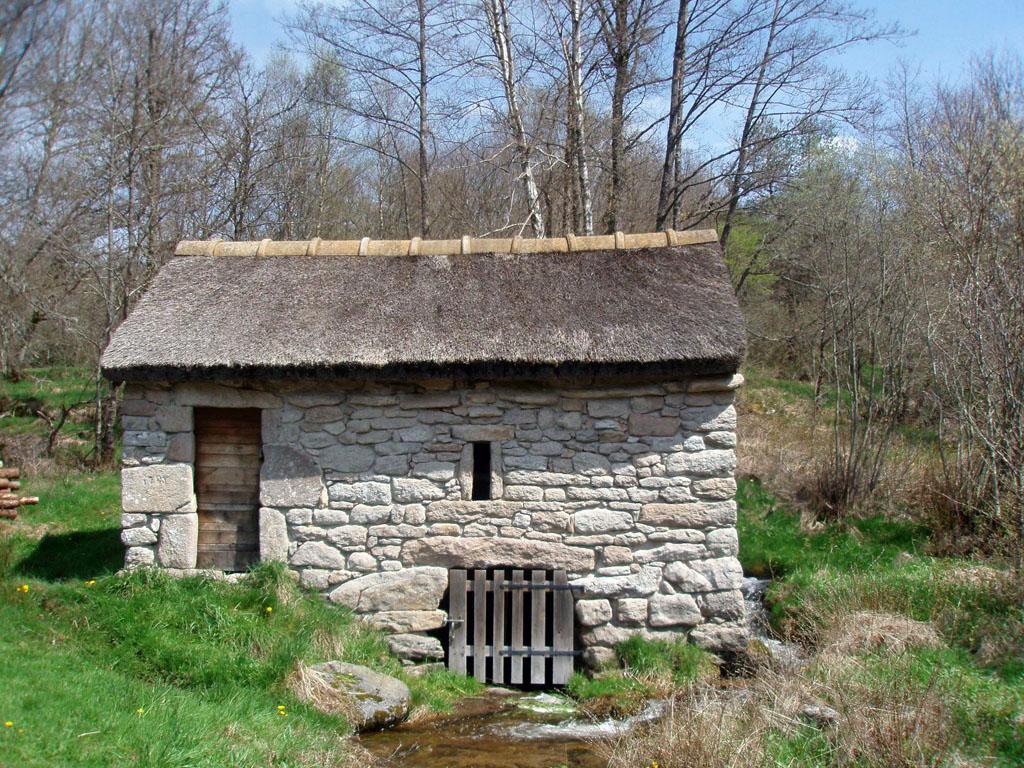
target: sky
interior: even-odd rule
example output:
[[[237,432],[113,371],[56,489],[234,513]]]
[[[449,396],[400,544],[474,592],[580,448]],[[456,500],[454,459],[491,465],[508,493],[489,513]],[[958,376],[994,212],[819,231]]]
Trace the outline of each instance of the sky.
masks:
[[[899,43],[876,43],[845,54],[842,60],[846,66],[882,81],[900,59],[919,66],[926,79],[955,80],[960,77],[971,57],[990,50],[1005,51],[1024,48],[1024,0],[858,0],[862,7],[874,8],[879,20],[895,22],[914,34]],[[237,40],[259,61],[265,61],[279,43],[286,43],[286,37],[278,22],[279,18],[297,5],[297,0],[229,0],[233,31]]]

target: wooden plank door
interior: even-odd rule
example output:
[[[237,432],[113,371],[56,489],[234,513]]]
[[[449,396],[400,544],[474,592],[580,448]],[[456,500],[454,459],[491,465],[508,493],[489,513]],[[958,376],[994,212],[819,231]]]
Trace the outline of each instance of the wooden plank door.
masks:
[[[258,521],[261,454],[261,417],[259,409],[239,408],[196,408],[194,413],[196,450],[195,480],[199,522],[197,567],[242,572],[259,559],[259,528]]]
[[[561,570],[510,570],[500,569],[451,570],[449,580],[449,634],[448,667],[453,672],[471,675],[482,682],[518,685],[564,685],[572,674],[574,665],[574,603],[566,572]]]

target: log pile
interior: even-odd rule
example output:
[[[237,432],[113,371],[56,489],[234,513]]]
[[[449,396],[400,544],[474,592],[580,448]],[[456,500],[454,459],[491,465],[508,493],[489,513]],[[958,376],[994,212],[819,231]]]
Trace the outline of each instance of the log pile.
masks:
[[[20,470],[16,468],[5,468],[0,465],[0,518],[14,520],[17,516],[19,506],[32,505],[39,503],[38,497],[20,496],[17,492],[20,488]]]

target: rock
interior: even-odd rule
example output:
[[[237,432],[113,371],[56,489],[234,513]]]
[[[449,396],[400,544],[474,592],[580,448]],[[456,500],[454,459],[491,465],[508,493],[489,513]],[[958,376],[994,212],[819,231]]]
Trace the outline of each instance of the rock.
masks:
[[[713,500],[726,500],[734,498],[736,491],[736,480],[732,477],[726,477],[724,478],[708,478],[696,480],[691,484],[691,489],[695,495],[701,498]]]
[[[590,400],[587,404],[587,411],[589,415],[595,418],[606,418],[623,417],[627,415],[629,411],[629,400],[625,399],[600,399],[596,400]]]
[[[355,552],[348,557],[348,566],[351,571],[369,572],[377,570],[377,560],[371,555],[365,552]]]
[[[576,533],[582,534],[599,533],[629,530],[633,528],[634,524],[632,516],[629,512],[619,510],[599,509],[578,511],[574,516],[574,525]]]
[[[315,541],[311,541],[301,544],[291,559],[291,566],[296,567],[306,566],[331,570],[339,570],[345,568],[345,557],[335,548],[323,542]]]
[[[302,685],[295,685],[295,691],[299,698],[311,704],[314,708],[333,714],[343,714],[348,717],[354,730],[360,732],[385,728],[402,721],[407,717],[411,702],[411,694],[407,686],[398,679],[379,673],[362,666],[335,661],[331,661],[304,668],[302,676]]]
[[[392,500],[391,484],[386,482],[364,482],[344,483],[338,482],[330,484],[329,491],[329,497],[331,501],[343,501],[357,504],[378,505],[390,505]]]
[[[590,571],[595,565],[595,555],[594,550],[568,546],[557,543],[531,539],[493,538],[465,538],[441,536],[429,536],[425,538],[407,542],[403,545],[401,555],[404,562],[411,564],[426,563],[459,568],[483,568],[490,567],[497,563],[505,566],[554,569],[559,568],[576,573]]]
[[[149,547],[129,547],[125,553],[125,567],[129,569],[146,566],[153,565],[155,561],[155,553],[153,549]]]
[[[616,653],[610,648],[593,646],[585,649],[583,655],[584,664],[590,669],[597,670],[615,665],[617,661]]]
[[[834,709],[823,704],[809,703],[803,706],[800,711],[800,717],[804,720],[820,728],[827,728],[836,725],[839,720],[839,713]]]
[[[731,376],[719,377],[698,378],[691,381],[687,389],[688,392],[693,393],[721,392],[734,390],[743,385],[745,379],[742,374],[736,373]]]
[[[355,524],[366,525],[374,525],[386,522],[391,518],[392,506],[372,506],[360,504],[354,507],[350,514],[350,522]]]
[[[170,405],[161,405],[156,409],[155,418],[159,427],[162,431],[170,433],[183,432],[191,432],[193,428],[192,408]]]
[[[368,531],[366,527],[358,525],[347,525],[334,528],[328,529],[327,533],[327,537],[330,542],[337,547],[342,548],[359,546],[365,544],[368,536]]]
[[[366,472],[372,468],[376,457],[373,449],[360,445],[338,445],[323,450],[320,454],[320,460],[323,468],[345,473],[353,473]]]
[[[286,519],[284,514],[276,510],[264,507],[259,510],[259,545],[261,561],[272,561],[287,562],[289,544]]]
[[[698,502],[675,504],[652,503],[643,505],[639,515],[639,522],[654,525],[668,526],[678,528],[721,528],[735,526],[736,516],[736,505],[734,501],[722,501],[720,502]]]
[[[664,569],[664,577],[676,586],[680,591],[689,593],[714,591],[714,587],[708,579],[700,573],[691,568],[689,564],[682,562],[671,562]]]
[[[415,477],[423,477],[433,481],[444,482],[455,477],[456,465],[452,462],[422,462],[414,465],[413,470],[411,474]]]
[[[444,499],[446,495],[444,488],[431,480],[423,478],[405,478],[395,477],[393,481],[393,498],[396,503],[414,503],[418,502]]]
[[[209,383],[193,382],[185,382],[175,386],[175,397],[179,404],[189,406],[259,408],[263,409],[278,408],[283,404],[279,397],[268,392]]]
[[[618,597],[643,597],[652,594],[657,591],[661,578],[661,569],[657,567],[644,567],[637,573],[626,576],[603,576],[589,575],[571,582],[572,586],[579,589],[585,596]]]
[[[404,661],[416,662],[430,660],[444,659],[444,651],[440,641],[436,638],[418,634],[396,634],[388,636],[386,640],[391,652]]]
[[[659,594],[651,597],[649,603],[649,622],[652,627],[676,626],[680,625],[695,626],[701,622],[701,614],[693,597],[687,594],[663,595]]]
[[[742,569],[738,560],[734,557],[722,557],[703,560],[696,560],[689,563],[690,567],[709,581],[716,590],[730,590],[739,589],[742,585],[743,580]]]
[[[171,568],[184,568],[188,569],[196,567],[198,539],[198,517],[196,513],[177,515],[168,515],[161,523],[157,548],[157,559],[161,566]]]
[[[145,546],[157,543],[157,533],[147,527],[139,527],[137,528],[126,528],[121,531],[121,541],[127,547]]]
[[[650,436],[669,437],[678,433],[680,429],[680,419],[673,417],[665,417],[650,413],[633,413],[628,419],[628,427],[630,434],[638,436]]]
[[[725,476],[730,476],[735,473],[736,463],[735,452],[730,449],[712,449],[696,452],[682,452],[670,454],[665,460],[666,473],[670,476],[682,475],[694,477]]]
[[[749,637],[749,633],[746,627],[737,623],[716,624],[712,623],[705,623],[693,629],[690,634],[690,640],[699,646],[707,650],[718,653],[737,654],[742,653]]]
[[[738,553],[739,549],[738,535],[736,529],[731,528],[723,528],[708,532],[705,540],[705,544],[708,550],[711,555],[720,557],[725,556],[731,556],[735,557]]]
[[[196,508],[193,490],[193,475],[192,466],[188,464],[162,464],[145,466],[124,468],[121,473],[122,493],[122,511],[129,512],[172,513],[194,513]]]
[[[617,601],[618,622],[631,625],[641,625],[646,623],[648,612],[648,601],[643,598],[624,598]]]
[[[745,615],[745,606],[742,593],[738,590],[725,591],[708,593],[701,596],[701,606],[703,614],[708,617],[737,621],[743,619]]]
[[[443,627],[447,619],[447,613],[440,610],[401,610],[397,611],[383,611],[367,614],[363,619],[373,627],[389,633],[407,633],[422,632]]]
[[[690,543],[680,543],[672,542],[650,549],[637,550],[634,555],[636,561],[644,564],[654,562],[672,563],[678,561],[689,561],[706,556],[707,551],[702,544]]]
[[[431,611],[436,610],[448,584],[448,573],[446,568],[425,566],[401,570],[369,574],[344,583],[330,593],[329,600],[340,603],[360,613],[384,611]]]
[[[610,602],[605,599],[599,599],[597,600],[581,600],[577,601],[575,606],[576,616],[580,625],[587,627],[595,626],[606,623],[612,619],[612,610]]]
[[[294,447],[283,445],[266,445],[264,449],[264,457],[260,475],[260,498],[262,506],[273,507],[314,507],[319,504],[324,486],[320,467],[309,453]]]
[[[600,454],[583,452],[575,455],[572,460],[573,471],[581,475],[588,476],[609,474],[611,468],[609,460]]]

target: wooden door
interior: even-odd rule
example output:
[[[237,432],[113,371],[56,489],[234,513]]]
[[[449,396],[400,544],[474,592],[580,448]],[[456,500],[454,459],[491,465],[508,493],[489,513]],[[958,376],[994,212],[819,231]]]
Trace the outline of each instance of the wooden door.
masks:
[[[259,529],[258,520],[261,455],[261,417],[259,409],[237,408],[196,408],[194,413],[196,449],[195,481],[199,520],[197,567],[233,571],[244,571],[259,559]]]
[[[574,601],[565,571],[499,569],[449,570],[449,634],[448,667],[454,672],[470,674],[482,682],[518,685],[564,685],[572,674],[574,663]]]

